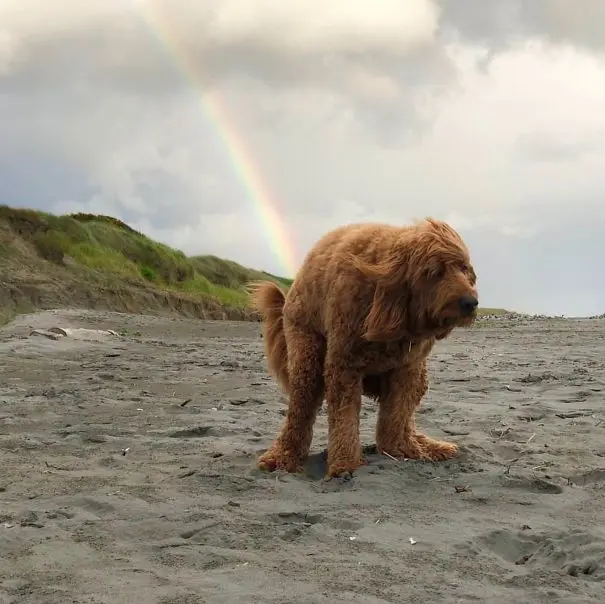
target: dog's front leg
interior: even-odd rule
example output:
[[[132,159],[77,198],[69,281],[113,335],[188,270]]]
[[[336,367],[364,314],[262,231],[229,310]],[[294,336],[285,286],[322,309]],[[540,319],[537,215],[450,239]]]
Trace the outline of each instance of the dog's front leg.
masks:
[[[358,373],[345,368],[340,364],[327,364],[325,372],[325,393],[328,417],[328,477],[348,477],[363,464],[362,454],[359,431],[362,388],[362,376]]]
[[[436,461],[450,459],[458,453],[456,444],[433,439],[417,431],[414,418],[415,412],[428,389],[428,377],[425,360],[416,365],[402,368],[384,377],[388,380],[379,401],[379,408],[376,438],[378,450],[393,457]]]

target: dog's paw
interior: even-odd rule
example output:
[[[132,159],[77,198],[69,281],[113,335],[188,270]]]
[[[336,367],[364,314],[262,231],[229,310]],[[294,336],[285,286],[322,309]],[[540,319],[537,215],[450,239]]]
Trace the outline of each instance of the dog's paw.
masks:
[[[339,478],[345,481],[351,480],[356,470],[367,463],[361,458],[353,460],[337,459],[328,461],[327,477],[328,479]]]
[[[261,470],[268,472],[273,472],[279,470],[285,471],[291,473],[297,473],[302,471],[302,464],[300,459],[296,456],[286,451],[282,451],[278,449],[269,449],[268,451],[258,458],[257,467]]]
[[[449,442],[436,440],[422,434],[416,434],[416,439],[424,452],[426,458],[432,461],[442,461],[454,458],[459,452],[458,446]]]
[[[426,451],[416,439],[410,439],[403,442],[395,443],[380,443],[377,448],[380,453],[388,457],[398,459],[406,459],[427,461],[431,459]]]
[[[422,434],[417,433],[413,437],[409,438],[404,441],[395,443],[382,443],[378,445],[378,449],[382,454],[399,459],[408,459],[420,461],[441,461],[453,458],[458,454],[458,448],[455,444],[443,441],[434,440]]]

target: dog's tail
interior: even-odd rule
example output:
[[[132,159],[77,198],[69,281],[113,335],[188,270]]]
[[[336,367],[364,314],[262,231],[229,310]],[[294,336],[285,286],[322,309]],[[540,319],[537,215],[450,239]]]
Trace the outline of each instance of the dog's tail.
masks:
[[[288,367],[287,348],[283,322],[283,309],[285,302],[285,295],[278,285],[270,281],[262,281],[250,284],[249,289],[253,306],[260,314],[262,318],[265,350],[268,360],[269,371],[274,375],[284,390],[288,392]]]

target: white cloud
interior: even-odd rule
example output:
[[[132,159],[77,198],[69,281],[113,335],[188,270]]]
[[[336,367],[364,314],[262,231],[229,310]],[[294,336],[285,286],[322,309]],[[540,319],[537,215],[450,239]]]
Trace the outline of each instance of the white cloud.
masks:
[[[357,54],[362,47],[364,52],[376,50],[391,53],[395,49],[405,51],[431,42],[438,27],[438,10],[430,0],[420,0],[414,3],[402,3],[395,0],[385,0],[373,6],[363,0],[334,0],[328,4],[319,0],[312,0],[289,2],[281,0],[257,0],[243,4],[238,0],[226,0],[219,5],[208,2],[199,4],[205,16],[211,16],[208,25],[209,40],[218,45],[245,43],[273,51],[310,54],[322,54],[326,52],[345,52]],[[154,5],[161,5],[165,10],[166,4],[143,0],[140,4],[153,10]]]

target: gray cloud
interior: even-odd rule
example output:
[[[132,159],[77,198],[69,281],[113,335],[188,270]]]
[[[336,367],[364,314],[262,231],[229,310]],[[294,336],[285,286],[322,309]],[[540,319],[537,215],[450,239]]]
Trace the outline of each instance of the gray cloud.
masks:
[[[323,94],[355,113],[360,128],[384,141],[403,141],[417,135],[434,120],[436,108],[428,101],[455,83],[455,67],[436,38],[439,12],[431,0],[405,4],[391,0],[373,6],[336,0],[328,12],[317,0],[283,2],[275,0],[228,1],[144,0],[127,4],[120,0],[91,0],[83,4],[68,0],[54,0],[42,9],[32,0],[24,0],[19,6],[2,8],[4,28],[0,41],[0,92],[30,96],[53,88],[77,94],[113,91],[145,100],[146,105],[166,103],[165,96],[200,94],[235,82],[256,86],[271,86],[273,94],[291,92]]]
[[[522,134],[517,140],[516,149],[524,160],[540,162],[558,162],[573,161],[593,155],[597,156],[605,152],[605,141],[604,134],[602,131],[579,137],[573,135],[569,137],[557,136],[547,132],[530,132]]]
[[[273,203],[293,234],[289,239],[299,261],[317,237],[337,224],[362,220],[406,221],[429,214],[452,220],[469,239],[480,274],[482,302],[528,310],[576,313],[603,312],[605,288],[594,277],[604,250],[598,236],[604,219],[600,195],[603,189],[605,73],[600,30],[605,4],[587,0],[579,11],[563,0],[432,1],[367,3],[336,0],[328,6],[318,0],[196,0],[106,0],[38,2],[23,0],[0,7],[0,201],[59,211],[83,210],[117,215],[153,236],[192,253],[214,253],[276,272],[286,270],[258,204]]]
[[[477,3],[473,0],[439,0],[438,4],[442,12],[442,24],[445,32],[451,34],[453,29],[463,40],[500,51],[536,38],[540,38],[555,44],[567,44],[593,51],[602,52],[605,47],[605,40],[602,34],[602,25],[605,21],[605,4],[599,0],[585,0],[580,4],[565,0],[491,0]]]
[[[2,58],[5,87],[13,84],[47,87],[51,81],[75,87],[74,75],[85,77],[88,84],[104,86],[110,83],[140,93],[174,89],[174,69],[181,70],[207,84],[219,76],[239,75],[283,86],[315,86],[332,90],[342,86],[349,92],[379,98],[371,88],[381,78],[385,96],[396,93],[398,83],[388,63],[405,69],[405,62],[433,56],[437,63],[441,60],[435,41],[439,12],[430,0],[421,0],[409,6],[389,0],[376,7],[336,0],[328,12],[318,0],[283,2],[272,0],[253,0],[244,4],[236,0],[226,0],[218,4],[209,0],[142,0],[128,4],[118,0],[91,0],[85,4],[68,0],[55,0],[42,8],[32,0],[23,0],[19,6],[3,6]]]

